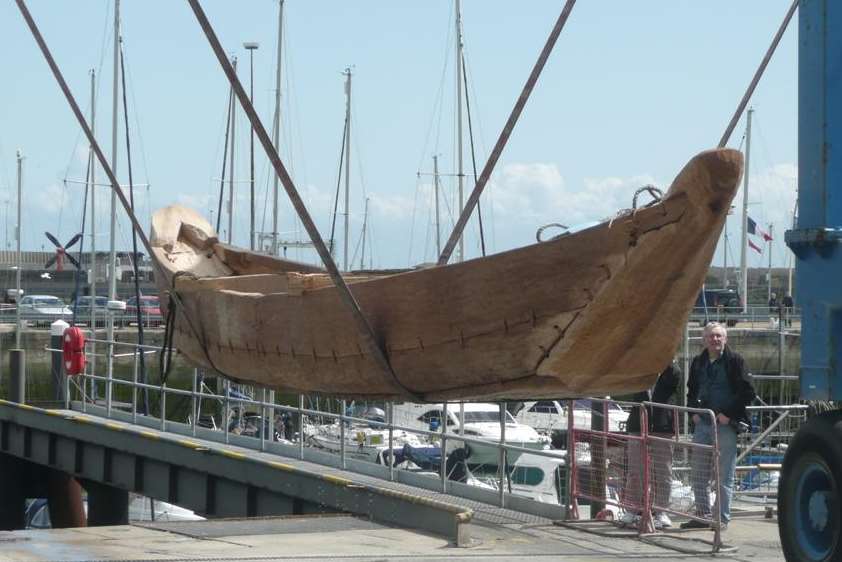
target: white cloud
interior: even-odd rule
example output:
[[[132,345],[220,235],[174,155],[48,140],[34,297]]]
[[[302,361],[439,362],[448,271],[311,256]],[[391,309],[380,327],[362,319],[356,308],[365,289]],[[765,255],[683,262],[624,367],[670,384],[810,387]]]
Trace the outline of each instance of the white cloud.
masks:
[[[498,219],[535,227],[547,222],[560,222],[570,226],[601,219],[614,215],[618,210],[631,207],[634,191],[644,185],[656,183],[650,175],[643,175],[626,178],[616,177],[596,177],[584,178],[577,186],[565,179],[556,164],[540,163],[517,163],[507,165],[493,182],[493,206]]]

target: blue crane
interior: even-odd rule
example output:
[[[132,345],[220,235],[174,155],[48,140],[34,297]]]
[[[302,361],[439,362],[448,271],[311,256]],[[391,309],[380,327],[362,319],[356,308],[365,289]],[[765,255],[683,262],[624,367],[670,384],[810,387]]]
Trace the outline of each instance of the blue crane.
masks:
[[[799,214],[797,228],[786,233],[786,242],[797,257],[797,298],[802,308],[800,388],[803,400],[842,402],[842,3],[837,0],[801,0],[799,10],[799,115],[798,119],[799,151]],[[779,529],[784,554],[789,561],[842,561],[842,410],[836,409],[812,417],[797,432],[786,453],[779,485],[778,503]]]

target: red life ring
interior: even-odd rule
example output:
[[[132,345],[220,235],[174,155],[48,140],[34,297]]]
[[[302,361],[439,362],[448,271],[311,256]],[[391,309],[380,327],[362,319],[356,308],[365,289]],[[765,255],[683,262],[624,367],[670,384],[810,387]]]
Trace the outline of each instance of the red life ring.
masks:
[[[76,375],[84,373],[86,362],[85,349],[85,337],[83,332],[79,327],[73,326],[66,329],[63,336],[63,359],[65,370],[67,375]]]

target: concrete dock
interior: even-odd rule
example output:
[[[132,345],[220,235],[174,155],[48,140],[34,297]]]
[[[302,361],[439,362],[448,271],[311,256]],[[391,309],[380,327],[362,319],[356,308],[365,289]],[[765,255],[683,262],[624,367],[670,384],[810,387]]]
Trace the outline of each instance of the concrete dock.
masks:
[[[468,559],[512,561],[530,558],[576,562],[610,560],[663,560],[712,559],[710,545],[695,539],[712,540],[711,531],[670,531],[644,538],[606,522],[577,523],[575,529],[550,523],[534,525],[501,525],[482,521],[471,524],[472,545],[458,548],[444,538],[344,515],[322,515],[164,523],[149,522],[123,526],[71,529],[0,532],[0,561],[103,561],[204,560],[211,561],[258,560],[411,560],[425,561]],[[716,560],[767,562],[782,560],[776,520],[742,517],[734,520],[723,536],[727,549],[737,549],[715,555]]]

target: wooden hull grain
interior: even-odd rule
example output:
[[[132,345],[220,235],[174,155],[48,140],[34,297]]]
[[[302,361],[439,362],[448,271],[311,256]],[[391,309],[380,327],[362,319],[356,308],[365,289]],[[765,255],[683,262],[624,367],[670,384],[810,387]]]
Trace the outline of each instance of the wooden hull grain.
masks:
[[[427,400],[565,397],[625,393],[649,386],[675,354],[688,316],[703,281],[741,175],[742,155],[732,149],[703,152],[685,165],[661,203],[621,214],[611,221],[546,242],[456,264],[384,275],[366,274],[347,278],[352,292],[381,343],[400,382]],[[234,379],[290,391],[376,398],[407,398],[406,393],[375,365],[363,346],[349,312],[327,276],[317,268],[252,254],[217,243],[209,223],[189,209],[170,207],[155,213],[152,235],[153,254],[167,275],[158,277],[163,296],[175,289],[181,303],[174,323],[176,347],[192,361]]]

